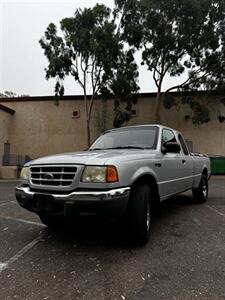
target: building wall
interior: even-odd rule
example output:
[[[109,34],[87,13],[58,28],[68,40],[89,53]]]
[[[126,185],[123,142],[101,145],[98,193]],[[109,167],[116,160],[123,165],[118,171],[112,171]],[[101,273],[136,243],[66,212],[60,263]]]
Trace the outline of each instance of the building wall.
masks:
[[[23,155],[28,155],[33,158],[54,153],[67,152],[85,148],[85,141],[84,137],[86,133],[84,121],[83,101],[61,101],[58,107],[51,101],[36,101],[34,102],[31,101],[27,102],[19,102],[7,103],[7,105],[16,110],[16,112],[11,125],[10,137],[12,153],[17,153]],[[76,119],[72,119],[72,112],[75,110],[80,110],[80,118]]]
[[[198,152],[205,153],[211,156],[218,155],[225,156],[225,123],[220,123],[218,120],[218,116],[221,115],[225,116],[225,106],[220,102],[221,97],[217,97],[213,96],[209,97],[198,97],[198,101],[208,107],[210,111],[210,115],[211,119],[210,122],[204,124],[198,125],[193,125],[191,118],[186,120],[184,116],[188,116],[192,117],[192,111],[188,105],[181,105],[178,109],[174,108],[167,110],[163,107],[161,107],[161,122],[163,125],[171,127],[181,131],[185,138],[193,142],[193,151]],[[145,124],[152,121],[151,112],[153,110],[153,106],[154,101],[150,101],[147,97],[138,102],[137,109],[138,114],[137,118],[134,118],[128,123],[133,124],[137,123]]]
[[[193,151],[207,154],[210,156],[218,155],[225,156],[225,123],[220,123],[217,116],[221,115],[225,116],[225,106],[220,102],[220,98],[211,97],[210,99],[199,99],[203,104],[207,105],[210,110],[210,114],[211,120],[207,123],[199,125],[194,125],[191,119],[185,120],[185,115],[191,115],[191,111],[189,107],[184,105],[179,112],[175,109],[167,111],[163,110],[162,114],[165,125],[167,125],[177,129],[181,131],[185,138],[191,140],[193,143]]]
[[[1,128],[6,128],[0,131],[0,151],[2,151],[2,141],[8,140],[11,144],[11,153],[15,154],[28,155],[33,158],[56,153],[82,150],[87,148],[86,141],[86,129],[84,101],[79,99],[71,100],[61,100],[57,107],[52,100],[46,101],[14,101],[4,102],[5,105],[17,111],[13,117],[2,112],[3,117],[0,116]],[[200,101],[206,104],[210,107],[212,119],[209,123],[198,126],[193,125],[191,119],[185,119],[185,115],[191,115],[190,107],[183,105],[178,109],[173,108],[169,110],[161,109],[161,120],[162,124],[180,130],[186,139],[193,141],[194,151],[199,152],[206,153],[210,155],[225,155],[225,123],[219,123],[217,116],[218,114],[225,115],[225,106],[219,101],[219,97],[211,96],[213,97],[198,97]],[[112,127],[114,115],[113,104],[112,100],[107,101],[97,100],[94,106],[91,127],[92,141],[103,131]],[[132,118],[126,125],[147,124],[152,123],[153,118],[152,113],[154,106],[154,97],[141,97],[136,106],[137,116]],[[73,117],[73,111],[77,111],[81,114],[79,118]]]
[[[9,138],[10,132],[11,122],[13,118],[13,116],[12,116],[6,112],[0,110],[0,166],[2,162],[2,156],[4,152],[4,143],[9,142]]]

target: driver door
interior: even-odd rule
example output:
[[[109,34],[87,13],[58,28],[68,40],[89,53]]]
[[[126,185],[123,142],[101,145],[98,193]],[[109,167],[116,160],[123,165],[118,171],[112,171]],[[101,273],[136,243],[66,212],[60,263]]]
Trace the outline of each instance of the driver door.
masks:
[[[184,186],[182,178],[184,169],[183,171],[184,166],[182,161],[182,157],[181,153],[165,153],[167,154],[162,154],[162,160],[160,172],[160,183],[159,181],[160,189],[160,196],[162,197],[166,197],[176,193],[184,190]],[[169,142],[178,142],[175,135],[173,131],[169,129],[163,129],[161,139],[161,145],[162,147],[164,143]]]

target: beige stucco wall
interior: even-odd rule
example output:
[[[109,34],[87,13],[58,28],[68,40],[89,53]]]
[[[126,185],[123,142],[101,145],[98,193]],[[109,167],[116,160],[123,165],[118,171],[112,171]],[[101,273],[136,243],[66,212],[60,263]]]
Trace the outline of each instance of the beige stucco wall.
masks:
[[[2,162],[2,156],[4,152],[4,143],[9,142],[9,137],[10,133],[11,123],[13,119],[13,116],[9,114],[4,111],[0,110],[0,166]]]
[[[11,153],[14,154],[28,155],[33,158],[56,153],[81,150],[86,148],[86,130],[84,100],[62,100],[57,107],[53,101],[30,101],[6,102],[5,105],[17,111],[14,116],[9,115],[4,112],[0,112],[0,127],[6,129],[0,130],[0,154],[1,154],[3,143],[8,140],[11,145]],[[220,123],[217,119],[218,114],[225,115],[225,107],[216,97],[208,98],[201,97],[200,101],[202,101],[210,107],[212,119],[209,123],[198,126],[193,125],[191,120],[185,120],[185,115],[190,115],[191,112],[188,106],[181,106],[179,110],[173,109],[169,110],[161,109],[161,118],[162,124],[175,128],[181,131],[187,139],[193,141],[194,147],[194,151],[206,153],[210,155],[225,155],[225,123]],[[112,128],[114,113],[112,99],[106,102],[98,100],[93,108],[92,129],[92,141],[104,130]],[[154,98],[141,97],[136,106],[137,116],[132,118],[126,125],[147,124],[152,122],[152,113],[154,106]],[[73,118],[73,111],[80,111],[80,118]]]
[[[187,105],[182,105],[178,108],[173,108],[167,111],[162,105],[160,114],[161,116],[161,122],[163,125],[171,127],[181,131],[185,138],[191,140],[193,143],[194,148],[193,151],[198,152],[205,153],[209,155],[220,155],[225,156],[225,123],[220,123],[218,120],[218,115],[222,115],[225,116],[225,106],[220,102],[221,97],[213,96],[209,97],[198,97],[198,101],[203,104],[207,106],[210,110],[210,114],[211,120],[207,123],[199,125],[194,125],[191,119],[185,120],[185,115],[193,116],[190,107]],[[130,121],[129,124],[144,124],[148,123],[152,121],[152,117],[151,113],[153,109],[154,103],[153,99],[144,98],[139,101],[137,107],[138,116]]]
[[[59,153],[63,151],[72,151],[85,148],[85,141],[84,137],[86,133],[84,121],[84,113],[82,103],[82,101],[76,101],[75,103],[71,101],[63,101],[57,106],[51,101],[36,101],[34,102],[30,101],[28,102],[19,102],[7,103],[7,106],[13,108],[16,112],[11,124],[10,138],[11,146],[11,152],[30,156],[34,158],[41,156],[55,153]],[[73,110],[80,110],[81,117],[77,119],[72,119],[72,114]]]
[[[167,111],[163,110],[162,114],[165,125],[171,126],[173,128],[180,130],[183,134],[185,138],[191,140],[193,143],[194,148],[194,152],[198,152],[205,153],[211,156],[218,155],[225,156],[225,123],[220,123],[218,120],[218,115],[222,115],[225,116],[225,106],[217,99],[213,98],[207,99],[200,99],[200,102],[207,105],[210,110],[210,114],[211,120],[207,123],[199,125],[194,125],[191,119],[185,121],[185,115],[191,115],[191,111],[189,107],[185,105],[181,107],[180,111],[177,111],[174,109]]]

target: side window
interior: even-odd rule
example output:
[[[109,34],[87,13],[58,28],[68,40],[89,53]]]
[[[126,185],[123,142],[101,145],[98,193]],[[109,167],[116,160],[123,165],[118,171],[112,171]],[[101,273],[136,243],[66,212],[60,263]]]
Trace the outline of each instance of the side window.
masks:
[[[185,155],[189,155],[189,152],[185,142],[182,136],[181,135],[180,133],[178,136],[178,138],[180,143],[183,151]]]
[[[165,129],[164,129],[162,133],[162,145],[163,145],[167,142],[177,142],[174,134],[171,130]]]

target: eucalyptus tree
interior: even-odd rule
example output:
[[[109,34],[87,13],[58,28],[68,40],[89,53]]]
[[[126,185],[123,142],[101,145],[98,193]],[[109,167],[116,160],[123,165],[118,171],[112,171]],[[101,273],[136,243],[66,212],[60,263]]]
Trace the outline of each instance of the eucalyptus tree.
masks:
[[[14,92],[10,91],[3,91],[5,92],[0,92],[0,98],[19,98],[19,97],[21,98],[26,97],[30,97],[30,95],[28,94],[21,94],[19,95]]]
[[[90,146],[91,139],[90,130],[90,124],[94,101],[100,97],[104,92],[106,94],[114,91],[109,86],[116,82],[117,72],[122,66],[119,65],[122,56],[127,54],[123,47],[123,43],[120,39],[117,30],[117,26],[109,8],[103,5],[97,5],[93,8],[77,9],[73,17],[63,19],[60,23],[60,33],[54,23],[49,24],[44,36],[40,41],[40,45],[44,49],[44,53],[48,60],[48,65],[46,69],[46,78],[56,78],[55,91],[56,95],[64,95],[64,81],[67,76],[72,76],[77,84],[79,84],[83,91],[86,115],[87,141],[87,145]]]
[[[166,99],[167,94],[172,91],[186,90],[213,89],[224,86],[225,67],[224,54],[225,17],[224,0],[172,0],[168,1],[160,0],[115,0],[116,8],[116,13],[119,17],[120,21],[120,28],[124,40],[137,49],[142,51],[142,64],[146,64],[148,68],[152,73],[152,77],[157,90],[157,94],[155,104],[155,108],[153,114],[156,122],[160,122],[160,108],[162,99]],[[171,86],[165,91],[163,91],[163,85],[168,77],[178,77],[186,73],[186,78],[182,81]],[[208,120],[208,118],[203,118],[203,122]]]
[[[139,76],[138,67],[134,59],[134,51],[131,49],[121,52],[118,58],[116,68],[112,70],[111,74],[103,83],[101,93],[104,98],[114,98],[114,107],[115,115],[113,125],[115,127],[120,127],[126,122],[130,120],[132,113],[131,113],[133,105],[137,103],[138,99],[139,92],[138,79]]]
[[[11,91],[4,91],[4,93],[0,92],[0,98],[13,98],[18,97],[17,94]]]

